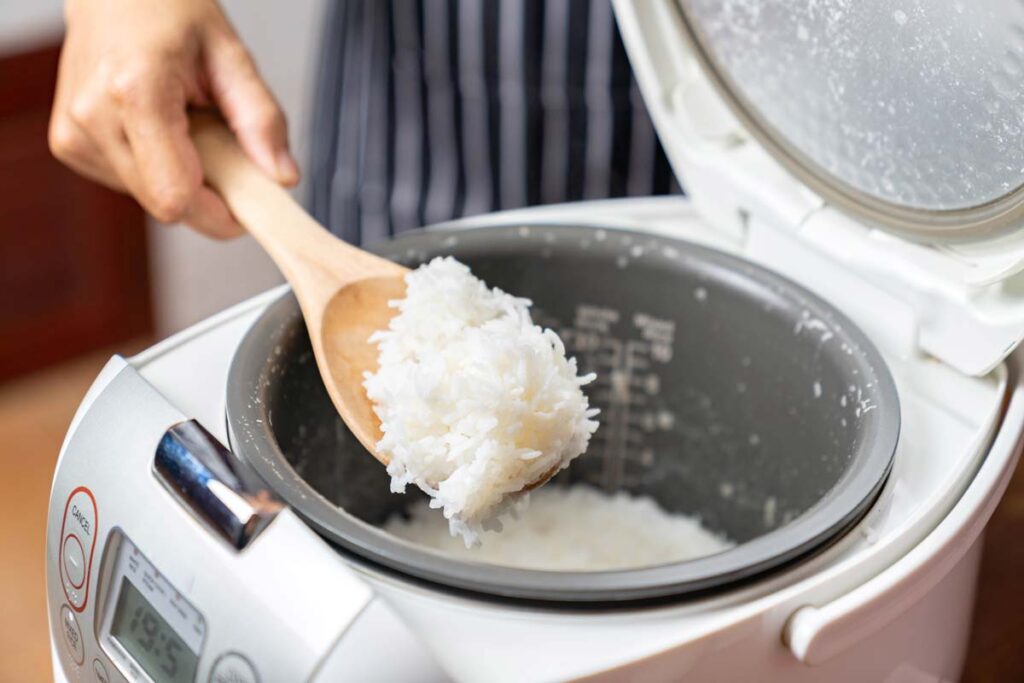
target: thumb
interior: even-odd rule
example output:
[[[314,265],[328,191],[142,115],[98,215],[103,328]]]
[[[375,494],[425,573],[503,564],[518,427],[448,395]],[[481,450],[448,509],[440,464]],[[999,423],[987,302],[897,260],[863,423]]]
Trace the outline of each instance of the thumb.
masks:
[[[207,41],[205,55],[207,75],[213,99],[249,157],[267,174],[282,184],[290,186],[299,181],[299,169],[289,149],[286,120],[280,107],[260,76],[249,53],[234,34],[220,34]]]

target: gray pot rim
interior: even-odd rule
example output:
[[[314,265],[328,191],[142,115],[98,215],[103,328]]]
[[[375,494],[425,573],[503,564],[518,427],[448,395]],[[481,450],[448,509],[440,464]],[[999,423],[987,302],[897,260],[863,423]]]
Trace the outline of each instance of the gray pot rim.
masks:
[[[235,424],[255,424],[254,411],[263,408],[250,400],[258,391],[261,371],[276,349],[281,332],[299,309],[290,290],[269,305],[254,323],[239,344],[229,370],[226,413],[231,446],[287,504],[330,543],[356,556],[361,565],[385,569],[389,574],[487,598],[576,607],[601,606],[693,597],[737,586],[786,567],[824,549],[860,521],[878,497],[892,468],[900,431],[900,404],[896,386],[886,363],[876,347],[852,321],[828,303],[787,278],[744,259],[678,238],[612,227],[521,221],[505,225],[412,231],[398,238],[403,249],[470,231],[483,230],[500,237],[503,230],[518,230],[521,226],[557,228],[565,236],[611,229],[673,248],[686,255],[736,272],[817,314],[838,322],[837,335],[861,353],[850,355],[850,370],[873,379],[874,419],[867,421],[860,445],[843,477],[811,509],[782,527],[720,553],[681,562],[626,570],[586,572],[560,572],[512,568],[458,560],[397,538],[334,505],[297,474],[279,448],[265,419],[260,430],[247,430],[245,440],[237,439]]]

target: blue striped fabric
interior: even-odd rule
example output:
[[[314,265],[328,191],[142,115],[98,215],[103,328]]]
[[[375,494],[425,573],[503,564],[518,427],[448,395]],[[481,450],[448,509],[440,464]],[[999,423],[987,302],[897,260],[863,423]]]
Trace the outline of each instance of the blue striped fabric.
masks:
[[[679,191],[636,86],[607,0],[341,0],[332,4],[325,26],[314,123],[310,208],[314,216],[342,238],[357,243],[371,243],[412,228],[452,218],[543,203]]]

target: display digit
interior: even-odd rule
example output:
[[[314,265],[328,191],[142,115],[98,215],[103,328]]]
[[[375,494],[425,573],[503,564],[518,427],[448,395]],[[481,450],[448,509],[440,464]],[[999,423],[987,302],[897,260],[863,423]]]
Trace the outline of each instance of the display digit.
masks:
[[[157,628],[156,622],[151,613],[147,611],[142,617],[142,629],[143,635],[138,639],[139,643],[145,650],[150,651],[153,649]]]
[[[174,677],[178,670],[177,655],[181,647],[179,643],[175,641],[168,641],[165,653],[165,662],[161,667],[170,678]]]

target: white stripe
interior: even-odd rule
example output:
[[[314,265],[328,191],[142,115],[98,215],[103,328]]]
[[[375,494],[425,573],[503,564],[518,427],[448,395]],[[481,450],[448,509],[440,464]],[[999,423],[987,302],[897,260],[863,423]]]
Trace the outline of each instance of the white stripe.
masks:
[[[358,159],[360,114],[363,41],[362,32],[349,32],[343,50],[341,88],[343,94],[337,124],[338,162],[334,170],[331,185],[331,209],[330,224],[348,238],[359,237],[358,208],[356,199],[359,165],[352,162]],[[364,16],[358,7],[350,6],[351,11],[346,19],[364,26]]]
[[[587,70],[585,77],[585,100],[587,108],[587,122],[583,193],[585,198],[606,198],[610,192],[610,173],[613,146],[614,116],[611,88],[613,45],[614,35],[612,29],[613,16],[610,2],[593,2],[590,7]]]
[[[492,207],[491,167],[488,124],[489,107],[487,98],[484,53],[488,46],[484,44],[486,35],[483,29],[483,4],[477,0],[459,2],[459,83],[462,95],[462,116],[463,162],[465,170],[465,199],[462,214],[468,216],[490,211]]]
[[[524,9],[520,0],[501,0],[499,12],[499,54],[498,66],[499,82],[501,167],[500,172],[501,209],[523,207],[527,202],[527,115],[524,70],[522,56],[524,32]]]
[[[422,180],[422,166],[421,149],[424,132],[420,111],[419,43],[416,13],[393,8],[393,37],[395,48],[393,72],[395,81],[395,129],[393,145],[394,165],[394,187],[390,200],[392,223],[395,230],[401,230],[419,226],[418,212]]]
[[[424,21],[424,47],[423,56],[425,72],[430,159],[430,172],[423,220],[428,224],[452,219],[457,189],[458,162],[456,155],[453,91],[451,80],[449,58],[448,3],[436,0],[423,3]]]
[[[389,236],[389,216],[387,212],[387,168],[388,154],[387,105],[389,72],[386,16],[382,3],[372,3],[365,5],[368,16],[368,32],[364,36],[366,61],[364,69],[365,110],[363,128],[362,180],[360,188],[360,218],[363,243],[381,241]]]
[[[545,2],[544,35],[542,50],[540,96],[544,119],[540,183],[540,198],[543,203],[565,201],[568,169],[569,146],[569,114],[566,82],[568,67],[568,20],[570,3],[563,0]]]

